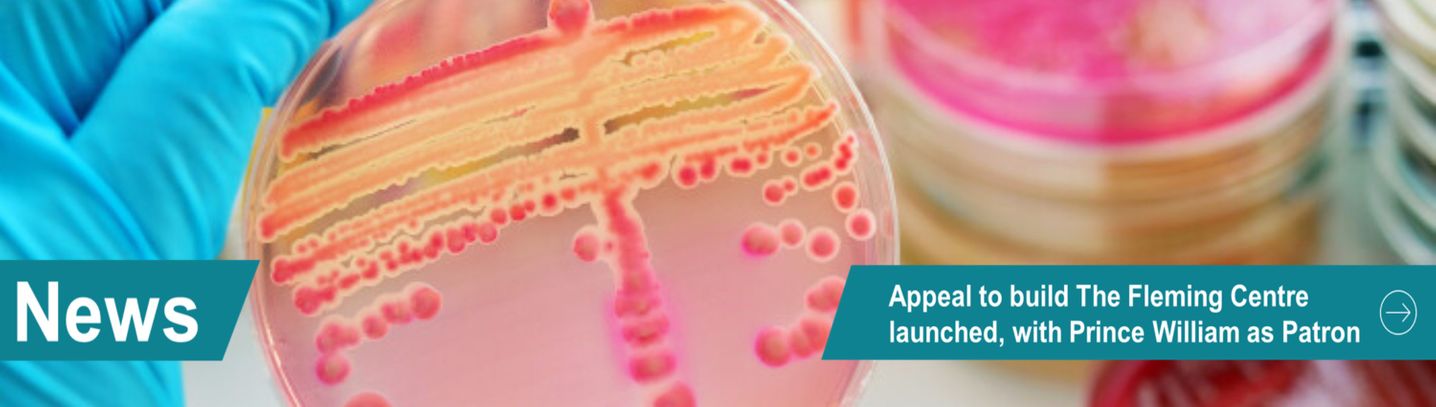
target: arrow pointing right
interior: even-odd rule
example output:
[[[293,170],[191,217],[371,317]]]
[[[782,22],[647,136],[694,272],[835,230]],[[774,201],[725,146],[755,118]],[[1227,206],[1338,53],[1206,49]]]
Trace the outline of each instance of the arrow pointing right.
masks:
[[[1385,313],[1389,315],[1402,315],[1403,317],[1401,321],[1403,323],[1410,318],[1411,313],[1409,308],[1402,302],[1401,306],[1403,310],[1401,311],[1386,311]]]

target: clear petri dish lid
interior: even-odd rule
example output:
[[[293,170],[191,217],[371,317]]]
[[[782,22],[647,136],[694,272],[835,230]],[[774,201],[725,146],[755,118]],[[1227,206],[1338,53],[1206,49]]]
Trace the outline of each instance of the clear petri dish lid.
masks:
[[[1200,134],[1201,130],[1256,112],[1315,77],[1333,49],[1336,0],[1290,0],[1257,2],[1176,0],[1122,0],[1091,2],[883,0],[872,6],[868,31],[879,63],[891,65],[927,96],[947,109],[1040,136],[1084,144],[1128,144]]]

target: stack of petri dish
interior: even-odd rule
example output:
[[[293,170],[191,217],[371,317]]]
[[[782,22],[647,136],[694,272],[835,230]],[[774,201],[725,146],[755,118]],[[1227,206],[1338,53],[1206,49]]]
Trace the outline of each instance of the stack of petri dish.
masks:
[[[1252,2],[1201,0],[1104,0],[1093,2],[1056,2],[1032,0],[874,0],[862,2],[865,90],[892,151],[898,182],[905,260],[910,263],[979,264],[1281,264],[1309,262],[1318,245],[1324,169],[1323,135],[1332,129],[1332,102],[1345,51],[1334,16],[1339,5],[1335,0],[1283,0]]]
[[[1394,250],[1404,261],[1414,264],[1436,264],[1436,101],[1436,47],[1436,6],[1428,2],[1409,0],[1382,0],[1377,3],[1381,11],[1383,30],[1386,37],[1390,76],[1386,94],[1391,118],[1392,137],[1383,138],[1377,146],[1373,161],[1382,180],[1371,183],[1372,211],[1378,225]]]

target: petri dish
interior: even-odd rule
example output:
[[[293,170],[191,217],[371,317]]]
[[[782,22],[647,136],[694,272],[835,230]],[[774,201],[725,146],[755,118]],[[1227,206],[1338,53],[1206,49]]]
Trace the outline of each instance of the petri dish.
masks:
[[[1226,234],[1206,235],[1200,231],[1235,227],[1275,208],[1305,207],[1324,190],[1326,162],[1324,136],[1335,128],[1327,114],[1334,107],[1318,98],[1327,92],[1327,83],[1313,83],[1311,92],[1280,111],[1262,112],[1263,131],[1237,130],[1245,141],[1203,151],[1142,157],[1109,150],[1051,148],[1052,154],[1034,154],[996,146],[1004,136],[993,137],[995,131],[967,131],[972,128],[953,124],[961,120],[926,110],[919,101],[875,89],[869,91],[885,129],[904,159],[897,169],[905,200],[922,201],[928,210],[913,209],[903,218],[912,237],[909,248],[932,242],[935,238],[916,238],[918,230],[935,229],[910,212],[936,211],[933,216],[958,220],[941,223],[949,230],[974,228],[1012,242],[1077,257],[1146,258],[1199,242],[1188,237],[1216,238]],[[935,245],[940,252],[953,253],[943,245]],[[1175,239],[1188,242],[1173,245]]]
[[[849,265],[895,263],[898,250],[891,177],[869,115],[846,74],[793,11],[780,1],[512,1],[397,0],[378,3],[324,46],[281,99],[257,141],[241,202],[247,256],[262,260],[252,296],[263,344],[291,405],[828,405],[849,403],[860,388],[868,366],[856,361],[821,361],[822,349]]]

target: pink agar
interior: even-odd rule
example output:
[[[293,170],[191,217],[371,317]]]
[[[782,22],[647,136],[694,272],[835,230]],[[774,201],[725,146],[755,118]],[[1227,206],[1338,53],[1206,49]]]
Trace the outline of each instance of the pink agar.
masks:
[[[799,175],[767,180],[761,193],[766,204],[779,207],[800,188],[813,192],[837,183],[835,209],[850,213],[858,204],[857,185],[847,179],[856,158],[856,137],[850,133],[836,140],[826,160],[818,142],[797,143],[834,122],[837,104],[801,105],[816,77],[812,67],[790,56],[790,41],[779,33],[763,30],[763,16],[743,5],[717,4],[652,11],[596,22],[587,0],[552,0],[547,29],[449,60],[283,130],[277,150],[287,166],[266,188],[255,232],[264,243],[292,242],[288,252],[268,262],[270,283],[292,287],[294,309],[306,316],[324,315],[354,294],[480,244],[494,244],[504,228],[586,207],[597,221],[575,232],[570,250],[580,261],[606,263],[616,279],[612,309],[632,383],[645,388],[654,406],[690,406],[697,402],[693,390],[680,375],[681,361],[668,342],[671,327],[641,218],[632,205],[638,193],[669,180],[681,188],[696,188],[721,176],[747,177],[770,165],[775,152],[787,167],[806,164]],[[444,303],[438,289],[415,282],[400,293],[384,294],[353,317],[330,316],[314,339],[320,354],[315,373],[324,384],[341,384],[352,370],[345,351],[385,337],[397,326],[436,318]],[[836,302],[829,280],[822,280],[807,297],[815,313],[786,328],[773,328],[760,332],[755,357],[774,368],[821,350]],[[765,257],[807,241],[807,257],[823,263],[836,257],[839,237],[825,226],[805,235],[803,224],[788,218],[778,228],[756,221],[743,232],[741,246],[750,256]],[[362,212],[348,210],[355,202],[401,186],[415,191]],[[377,392],[355,395],[347,405],[389,405]],[[432,173],[448,174],[436,183],[415,181]],[[870,214],[861,227],[873,228]]]

